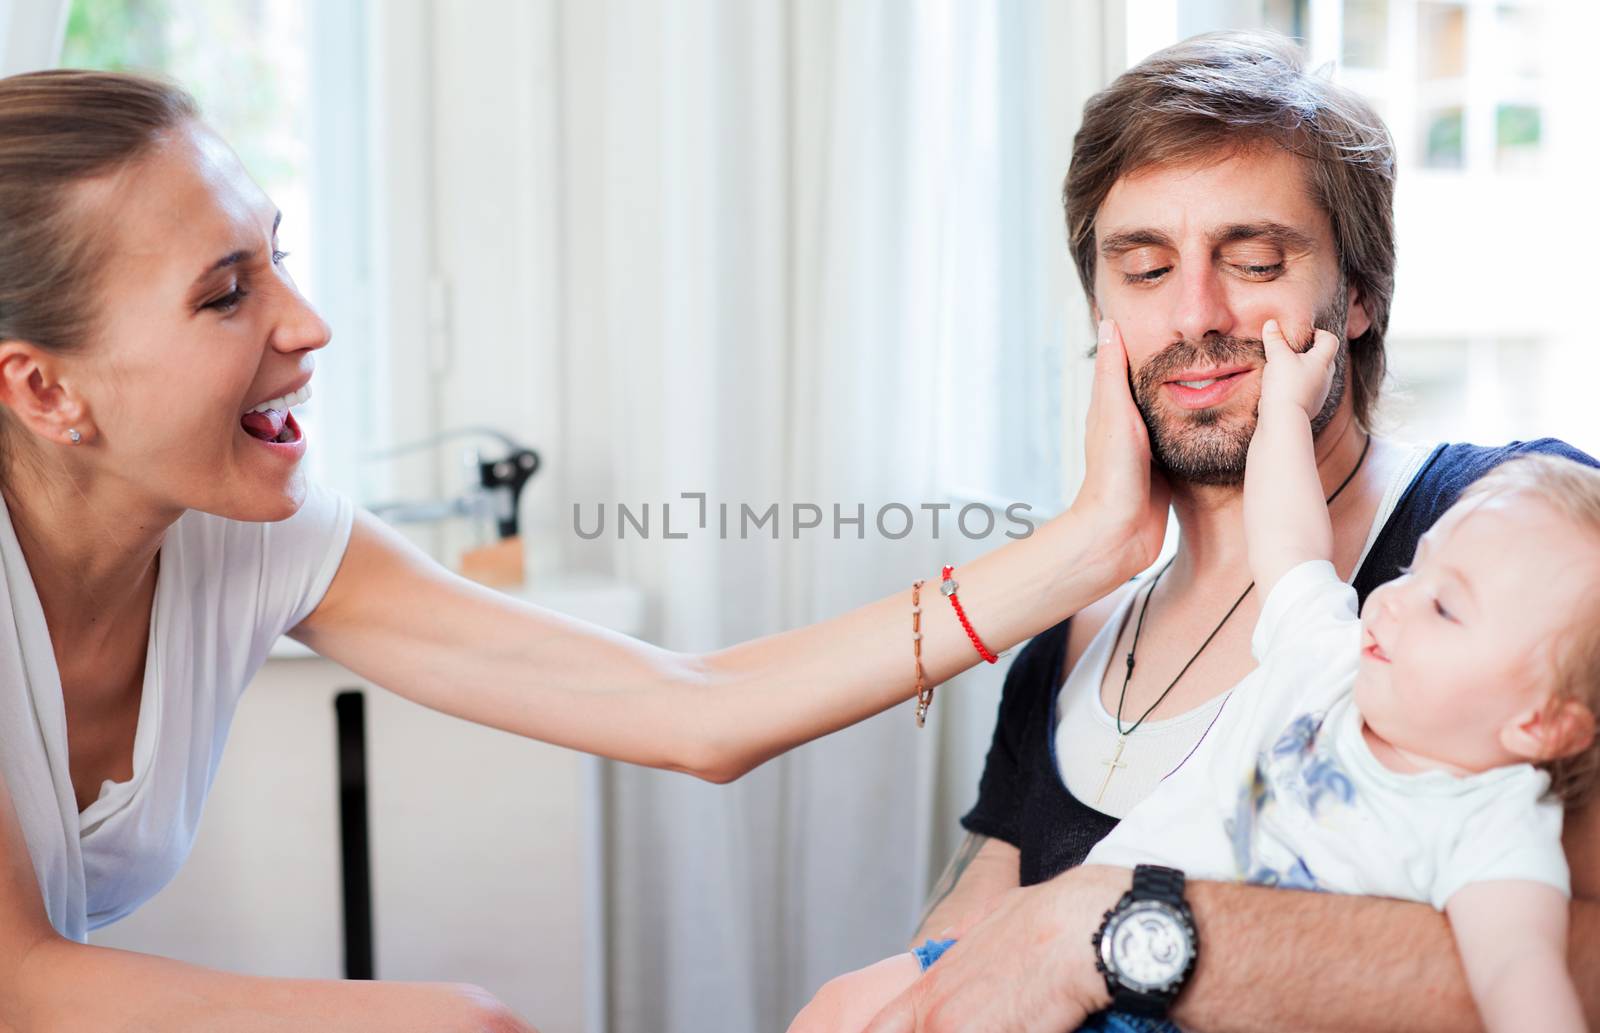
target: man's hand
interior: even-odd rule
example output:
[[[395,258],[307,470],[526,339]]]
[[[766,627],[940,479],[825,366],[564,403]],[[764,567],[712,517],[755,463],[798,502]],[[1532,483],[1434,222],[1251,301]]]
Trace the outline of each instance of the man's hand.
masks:
[[[1305,352],[1299,352],[1288,343],[1277,320],[1268,320],[1263,327],[1262,335],[1267,361],[1263,374],[1261,393],[1261,408],[1284,403],[1298,405],[1309,419],[1314,419],[1320,411],[1330,391],[1335,360],[1338,352],[1338,339],[1330,331],[1315,329],[1311,344]]]
[[[1147,428],[1132,396],[1128,355],[1115,322],[1103,319],[1099,327],[1092,392],[1085,433],[1086,470],[1083,483],[1072,506],[1104,530],[1116,551],[1127,555],[1124,564],[1129,578],[1148,567],[1158,556],[1165,537],[1170,497],[1169,485],[1153,464]]]
[[[880,1012],[864,1033],[966,1033],[977,1029],[990,1033],[1060,1033],[1077,1028],[1088,1016],[1109,1006],[1110,1001],[1103,978],[1096,972],[1091,940],[1104,915],[1131,885],[1127,869],[1082,866],[1041,885],[1014,890],[1002,897],[991,913],[972,928],[907,991]]]

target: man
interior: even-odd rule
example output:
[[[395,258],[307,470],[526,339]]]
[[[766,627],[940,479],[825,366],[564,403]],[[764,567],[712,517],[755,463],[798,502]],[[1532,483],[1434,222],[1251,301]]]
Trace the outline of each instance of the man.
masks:
[[[1248,586],[1240,491],[1259,389],[1262,324],[1275,317],[1302,343],[1320,326],[1346,341],[1332,393],[1315,423],[1317,458],[1335,532],[1335,567],[1364,595],[1410,560],[1417,539],[1472,479],[1516,452],[1536,448],[1594,461],[1550,440],[1492,450],[1455,445],[1417,452],[1371,436],[1371,417],[1384,371],[1383,341],[1393,283],[1393,146],[1378,117],[1357,96],[1305,71],[1300,53],[1280,36],[1226,32],[1196,38],[1154,55],[1088,102],[1064,192],[1073,255],[1105,340],[1120,331],[1157,462],[1169,480],[1182,535],[1177,557],[1158,579],[1144,578],[1033,640],[1011,667],[977,805],[962,821],[971,834],[938,888],[916,942],[955,929],[961,940],[869,1027],[869,1033],[976,1030],[1061,1033],[1112,1002],[1107,976],[1096,971],[1091,939],[1131,884],[1127,870],[1077,868],[1090,848],[1202,738],[1232,685],[1254,668],[1249,642],[1262,600]],[[1479,1025],[1443,916],[1422,904],[1190,881],[1183,893],[1198,931],[1198,964],[1143,1004],[1187,1030],[1467,1030]],[[1567,815],[1565,842],[1572,871],[1572,966],[1592,1024],[1600,1016],[1600,806]]]

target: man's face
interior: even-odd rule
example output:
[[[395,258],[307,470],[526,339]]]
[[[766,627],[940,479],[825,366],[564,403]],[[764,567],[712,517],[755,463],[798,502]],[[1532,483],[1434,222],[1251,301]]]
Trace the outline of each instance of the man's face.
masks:
[[[1261,146],[1192,165],[1150,167],[1118,179],[1102,203],[1096,217],[1096,316],[1117,321],[1129,356],[1135,399],[1148,425],[1156,460],[1178,479],[1204,484],[1241,484],[1249,441],[1254,431],[1264,351],[1259,332],[1268,318],[1279,319],[1291,341],[1303,348],[1317,326],[1353,340],[1367,331],[1370,321],[1354,291],[1342,284],[1331,223],[1311,198],[1302,159],[1278,148]],[[1342,348],[1328,402],[1312,426],[1318,431],[1330,421],[1344,398],[1346,350]]]

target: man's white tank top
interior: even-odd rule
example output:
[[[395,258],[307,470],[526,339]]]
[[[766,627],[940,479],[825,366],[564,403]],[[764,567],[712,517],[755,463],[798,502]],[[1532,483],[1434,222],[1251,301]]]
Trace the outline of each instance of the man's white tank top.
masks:
[[[1171,718],[1144,722],[1120,747],[1116,722],[1101,700],[1100,688],[1123,623],[1147,579],[1167,561],[1165,554],[1151,570],[1141,575],[1087,647],[1060,690],[1057,703],[1058,723],[1055,733],[1056,758],[1062,783],[1081,803],[1119,819],[1143,799],[1192,752],[1216,718],[1228,694],[1224,692],[1197,707]],[[1359,570],[1374,542],[1435,445],[1411,446],[1386,486],[1355,569]]]

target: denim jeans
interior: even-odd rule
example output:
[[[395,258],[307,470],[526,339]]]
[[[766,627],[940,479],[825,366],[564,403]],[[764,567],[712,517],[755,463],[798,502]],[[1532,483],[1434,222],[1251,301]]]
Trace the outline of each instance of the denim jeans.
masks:
[[[1079,1033],[1183,1033],[1178,1027],[1166,1020],[1146,1017],[1120,1012],[1107,1011],[1091,1016],[1087,1022],[1079,1028]]]

